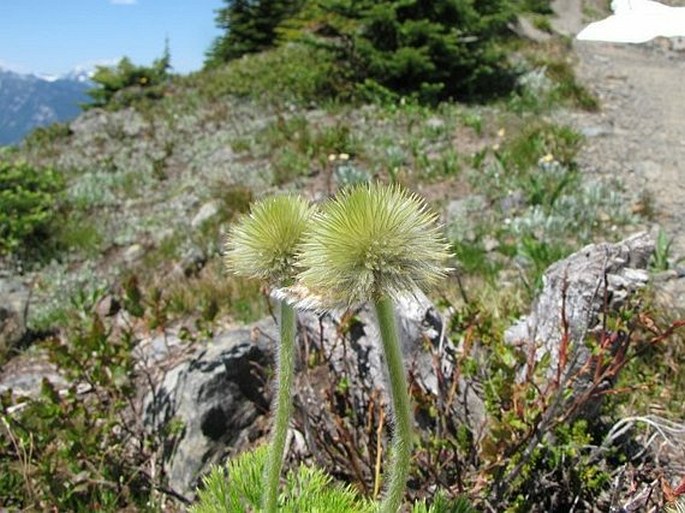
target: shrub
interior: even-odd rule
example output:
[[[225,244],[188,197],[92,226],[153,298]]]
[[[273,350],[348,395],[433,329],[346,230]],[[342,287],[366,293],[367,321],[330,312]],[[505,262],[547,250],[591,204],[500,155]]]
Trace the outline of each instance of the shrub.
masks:
[[[275,49],[235,60],[224,66],[194,74],[182,80],[187,85],[196,87],[199,95],[211,100],[231,95],[253,99],[263,103],[281,105],[288,103],[308,104],[341,95],[345,96],[346,83],[330,52],[296,43],[291,43]]]
[[[61,175],[49,168],[40,169],[23,162],[10,162],[0,160],[0,254],[17,254],[21,256],[37,254],[50,237],[50,226],[59,202],[59,196],[65,186]]]
[[[98,66],[92,78],[92,80],[99,86],[86,92],[93,100],[92,104],[84,105],[84,108],[107,107],[115,109],[125,107],[140,98],[161,96],[160,86],[164,84],[169,78],[170,60],[170,54],[167,46],[162,56],[154,61],[151,66],[140,66],[133,64],[128,57],[123,57],[116,66]]]
[[[304,116],[295,116],[289,117],[279,116],[276,120],[268,125],[257,135],[257,141],[267,154],[271,156],[271,165],[273,173],[273,180],[276,185],[282,185],[300,177],[325,167],[329,160],[330,155],[337,155],[341,154],[354,155],[358,153],[361,146],[361,142],[351,129],[349,124],[339,121],[334,124],[318,123],[313,123]]]
[[[203,486],[198,492],[198,502],[190,508],[190,513],[240,513],[259,510],[267,452],[264,446],[244,453],[230,460],[224,468],[216,466],[203,480]],[[281,512],[314,513],[320,512],[331,513],[369,513],[377,511],[376,504],[362,497],[354,487],[335,482],[332,477],[319,468],[301,465],[288,472],[285,482],[285,490],[280,499]],[[443,494],[438,494],[429,506],[426,500],[418,501],[412,508],[412,513],[475,513],[475,510],[466,499],[460,497],[450,501]]]
[[[143,508],[150,499],[150,482],[142,468],[151,440],[134,431],[133,422],[122,413],[134,395],[132,350],[135,340],[130,331],[123,332],[115,338],[111,330],[92,312],[100,296],[100,292],[92,295],[82,294],[73,299],[74,312],[69,318],[64,341],[54,339],[47,342],[47,349],[51,360],[70,384],[65,390],[59,391],[45,378],[40,395],[33,398],[18,399],[9,391],[0,395],[0,492],[2,505],[12,510],[97,511],[119,511],[136,506]],[[134,448],[134,440],[139,440],[139,445]]]
[[[639,299],[618,313],[608,313],[608,331],[589,338],[586,342],[594,354],[590,367],[599,371],[583,394],[571,395],[579,374],[571,373],[558,383],[547,381],[553,360],[545,357],[525,374],[520,371],[528,356],[504,341],[502,333],[513,311],[498,315],[488,303],[475,302],[460,308],[446,302],[453,314],[446,318],[445,333],[454,345],[461,344],[454,356],[449,349],[425,348],[432,353],[437,382],[427,383],[420,372],[410,372],[410,387],[418,427],[408,492],[411,501],[433,498],[439,489],[452,499],[463,490],[480,511],[523,512],[567,512],[576,505],[576,511],[608,511],[610,501],[621,504],[618,494],[636,494],[616,486],[615,476],[634,471],[640,480],[650,469],[642,467],[637,455],[641,448],[632,443],[633,437],[609,437],[613,423],[626,417],[614,407],[617,401],[633,398],[643,376],[632,366],[646,346],[670,349],[664,342],[683,321],[655,328],[651,318],[631,314]],[[296,429],[308,429],[307,448],[326,471],[370,494],[376,487],[380,465],[374,466],[378,452],[386,450],[379,440],[381,433],[391,432],[379,406],[378,393],[371,384],[360,394],[353,392],[356,385],[366,383],[366,367],[337,368],[328,361],[322,338],[313,337],[309,342],[314,352],[308,356],[309,376],[318,376],[324,390],[322,402],[295,409]],[[632,385],[607,391],[606,382],[620,373],[632,380]],[[341,322],[338,343],[354,348],[354,330],[345,329]],[[626,333],[614,355],[605,345],[612,333]],[[470,386],[484,400],[483,411],[468,399]],[[603,408],[595,413],[580,413],[602,396]],[[640,332],[650,325],[657,335]],[[322,394],[318,384],[311,389],[313,394]]]
[[[23,142],[23,146],[30,151],[38,151],[53,147],[58,143],[64,141],[73,134],[68,124],[62,123],[54,123],[44,127],[39,127],[33,130],[30,134],[26,136]]]

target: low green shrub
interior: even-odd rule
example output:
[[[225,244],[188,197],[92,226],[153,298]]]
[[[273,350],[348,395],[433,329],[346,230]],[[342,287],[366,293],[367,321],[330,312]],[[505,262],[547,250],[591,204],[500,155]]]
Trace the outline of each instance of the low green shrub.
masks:
[[[276,120],[265,127],[256,137],[257,143],[270,158],[274,185],[281,185],[324,169],[329,163],[331,159],[343,154],[348,158],[357,154],[361,147],[358,135],[353,133],[351,126],[347,122],[339,121],[333,124],[311,122],[306,116],[278,116]]]
[[[83,105],[86,109],[98,107],[107,108],[114,110],[128,106],[141,98],[160,98],[164,91],[160,88],[169,80],[170,56],[167,46],[162,56],[154,61],[151,66],[134,65],[128,57],[124,57],[114,66],[97,66],[96,71],[90,79],[98,85],[86,93],[94,100],[91,104]]]
[[[15,254],[20,256],[39,257],[42,249],[48,244],[51,237],[51,225],[60,203],[62,193],[64,189],[64,180],[58,172],[49,168],[38,168],[23,162],[13,162],[0,160],[0,255]]]
[[[23,141],[23,146],[30,151],[37,150],[37,151],[54,148],[56,144],[65,140],[73,134],[68,124],[64,123],[54,123],[44,127],[38,127],[25,137]]]
[[[94,258],[100,255],[105,239],[101,229],[97,224],[97,220],[93,216],[81,211],[67,207],[60,214],[60,221],[54,229],[54,236],[59,247],[57,249],[87,257]]]
[[[70,384],[61,391],[44,379],[40,395],[32,398],[12,397],[11,389],[0,397],[0,492],[2,506],[10,509],[42,511],[48,510],[84,512],[97,511],[113,512],[128,508],[144,511],[149,508],[151,484],[143,469],[151,441],[143,435],[139,439],[140,446],[136,449],[133,444],[134,430],[133,421],[122,415],[136,392],[133,384],[134,362],[131,352],[136,339],[126,330],[116,336],[94,313],[94,307],[101,296],[100,292],[74,298],[63,339],[55,338],[47,341],[44,346],[53,362]]]
[[[290,43],[281,47],[257,54],[248,55],[215,69],[205,70],[180,79],[179,83],[195,88],[199,96],[211,101],[230,95],[249,98],[263,104],[283,106],[293,103],[307,106],[315,102],[325,102],[337,97],[344,96],[349,89],[344,76],[336,64],[331,53],[325,50],[297,43]]]
[[[477,204],[490,206],[486,215],[479,210],[456,216],[448,230],[458,254],[463,255],[462,267],[468,274],[479,275],[492,283],[500,271],[515,268],[530,298],[538,288],[542,274],[550,264],[570,254],[573,249],[589,243],[598,235],[611,239],[620,236],[618,228],[635,222],[636,218],[621,197],[621,185],[614,182],[583,180],[575,160],[583,138],[569,127],[534,121],[519,129],[512,129],[513,136],[508,137],[502,128],[497,143],[476,153],[468,178]],[[486,241],[490,251],[485,252]]]

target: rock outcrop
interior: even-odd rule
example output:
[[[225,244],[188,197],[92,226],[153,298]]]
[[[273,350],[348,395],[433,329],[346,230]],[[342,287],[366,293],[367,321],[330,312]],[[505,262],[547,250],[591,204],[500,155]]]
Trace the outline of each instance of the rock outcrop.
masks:
[[[160,361],[159,368],[166,365],[161,361],[166,356],[177,362],[168,366],[159,384],[144,400],[144,422],[149,429],[172,433],[165,442],[167,475],[170,487],[180,493],[191,495],[202,476],[212,463],[219,463],[236,447],[247,447],[250,441],[260,435],[257,420],[268,411],[270,400],[265,385],[267,368],[271,367],[276,334],[273,321],[269,320],[217,334],[187,357],[179,358],[167,348],[177,344],[159,344],[154,340],[150,345],[152,354],[148,353],[148,359]]]
[[[271,398],[267,369],[273,364],[275,345],[278,339],[277,327],[271,318],[247,326],[219,333],[194,353],[169,366],[154,391],[147,394],[144,402],[145,423],[151,429],[167,431],[174,422],[176,435],[164,444],[168,447],[166,465],[170,488],[191,496],[201,477],[212,463],[218,463],[233,451],[247,447],[269,430],[266,420]],[[385,396],[385,372],[372,311],[366,306],[355,312],[320,316],[311,312],[300,315],[298,330],[300,371],[308,365],[307,360],[312,351],[324,356],[334,372],[349,377],[349,390],[356,407],[362,408],[367,400],[364,390],[377,390]],[[398,320],[404,353],[414,372],[434,384],[432,353],[424,349],[424,344],[437,349],[442,336],[442,319],[432,304],[423,294],[407,298],[397,309]],[[323,403],[319,381],[307,388],[301,380],[294,393],[294,400],[299,406],[313,408]],[[145,358],[161,366],[166,358],[174,359],[173,341],[151,340]]]
[[[654,239],[647,233],[640,233],[618,243],[603,243],[590,245],[551,266],[543,275],[543,288],[533,303],[530,313],[505,332],[505,341],[520,348],[525,355],[531,355],[536,365],[549,355],[549,365],[545,374],[549,380],[559,379],[563,382],[573,379],[575,393],[585,389],[591,377],[589,372],[582,372],[590,366],[591,350],[585,343],[590,335],[599,336],[602,329],[601,315],[617,312],[631,295],[644,286],[649,278],[647,267],[654,248]],[[569,354],[562,354],[562,341]]]
[[[192,494],[200,476],[232,451],[247,447],[268,431],[267,415],[270,399],[268,373],[264,370],[272,365],[278,334],[274,320],[268,319],[251,325],[222,332],[190,356],[169,367],[159,386],[146,400],[146,422],[153,429],[163,429],[174,420],[181,429],[168,445],[167,464],[170,486],[181,493]],[[529,314],[506,331],[505,339],[538,362],[549,359],[549,366],[542,379],[555,380],[559,364],[565,377],[577,371],[587,363],[590,353],[583,341],[595,330],[601,328],[600,317],[603,312],[614,311],[648,280],[646,268],[655,243],[647,234],[639,234],[619,243],[590,245],[550,267],[544,276],[543,287]],[[324,457],[327,443],[333,444],[349,429],[330,416],[331,405],[341,400],[340,408],[360,413],[382,408],[388,401],[382,352],[373,312],[368,305],[352,311],[320,315],[307,311],[299,315],[298,338],[298,374],[293,395],[295,413],[291,435],[293,453],[305,453],[306,457]],[[442,387],[458,373],[452,373],[460,350],[444,337],[443,320],[434,306],[423,294],[408,297],[398,305],[396,311],[403,350],[411,380],[426,393],[438,396]],[[479,437],[488,430],[482,391],[473,379],[457,375],[455,416]],[[561,361],[559,349],[564,336],[573,352]],[[574,386],[583,391],[583,380],[573,380]],[[372,468],[355,470],[363,474],[373,472]]]

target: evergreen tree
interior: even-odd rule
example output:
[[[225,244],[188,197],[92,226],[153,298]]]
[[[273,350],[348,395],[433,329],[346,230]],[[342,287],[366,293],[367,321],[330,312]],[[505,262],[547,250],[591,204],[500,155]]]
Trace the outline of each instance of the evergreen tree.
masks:
[[[430,101],[448,98],[474,98],[483,97],[511,86],[512,75],[508,72],[504,56],[497,43],[509,34],[508,25],[517,10],[517,4],[511,0],[321,0],[320,5],[327,21],[326,27],[320,31],[332,42],[358,83],[375,84],[404,95],[417,93],[421,99]]]
[[[217,10],[215,21],[217,26],[226,32],[215,40],[206,55],[205,66],[212,67],[240,57],[245,54],[259,52],[274,46],[277,42],[278,36],[277,28],[281,23],[300,9],[305,0],[224,0],[226,7]]]

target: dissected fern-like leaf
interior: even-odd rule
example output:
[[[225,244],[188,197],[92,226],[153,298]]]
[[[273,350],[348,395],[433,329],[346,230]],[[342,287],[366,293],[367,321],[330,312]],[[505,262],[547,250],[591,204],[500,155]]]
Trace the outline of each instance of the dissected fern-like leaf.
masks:
[[[264,482],[264,470],[267,457],[267,448],[263,446],[255,450],[246,452],[233,459],[224,467],[214,467],[203,480],[203,486],[198,492],[198,503],[190,507],[190,513],[255,513],[261,511],[261,498]],[[279,510],[283,513],[375,513],[375,504],[362,498],[353,487],[337,483],[322,470],[303,465],[288,473],[284,492],[279,499],[280,506]]]
[[[376,510],[372,503],[361,498],[352,486],[337,483],[327,474],[319,469],[301,465],[297,470],[288,474],[286,488],[287,495],[283,511],[290,513],[304,512],[313,513],[372,513]]]
[[[424,500],[414,505],[411,513],[476,513],[476,511],[468,500],[462,497],[457,497],[456,499],[450,500],[440,493],[434,498],[432,505],[428,506],[427,502]]]
[[[203,478],[203,485],[198,492],[198,502],[190,508],[190,513],[252,513],[259,510],[263,485],[263,476],[267,453],[267,447],[260,447],[255,450],[246,452],[229,461],[225,467],[217,466],[212,468],[209,474]]]

